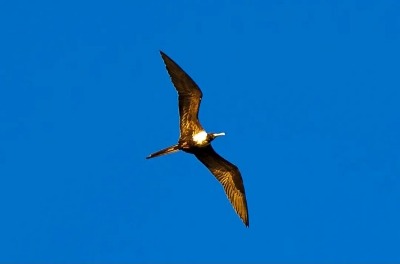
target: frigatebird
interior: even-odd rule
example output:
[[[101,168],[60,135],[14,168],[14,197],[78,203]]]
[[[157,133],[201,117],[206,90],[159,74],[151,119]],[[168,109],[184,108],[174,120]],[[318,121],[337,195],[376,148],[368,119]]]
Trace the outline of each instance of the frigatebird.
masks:
[[[227,196],[236,212],[247,228],[249,225],[249,220],[245,190],[240,172],[237,167],[216,153],[210,143],[217,137],[226,133],[207,133],[203,128],[199,121],[198,116],[199,108],[202,97],[202,92],[199,87],[185,71],[175,62],[168,56],[164,52],[160,51],[161,56],[166,66],[172,82],[178,93],[180,121],[180,136],[177,144],[151,154],[146,159],[152,158],[176,152],[180,150],[195,155],[197,159],[205,165],[222,185]]]

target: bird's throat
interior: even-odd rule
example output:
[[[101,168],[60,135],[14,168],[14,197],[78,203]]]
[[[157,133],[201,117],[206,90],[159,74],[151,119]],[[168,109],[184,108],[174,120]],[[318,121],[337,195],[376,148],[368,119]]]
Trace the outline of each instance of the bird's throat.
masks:
[[[195,143],[199,145],[204,145],[202,144],[206,143],[207,138],[207,134],[204,130],[199,132],[198,133],[193,135],[193,140]]]

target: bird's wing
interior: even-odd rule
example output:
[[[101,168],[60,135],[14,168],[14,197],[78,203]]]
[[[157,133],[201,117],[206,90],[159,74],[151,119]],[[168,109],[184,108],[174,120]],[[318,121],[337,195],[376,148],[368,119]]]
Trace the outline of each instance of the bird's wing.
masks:
[[[218,154],[217,154],[210,144],[209,146],[203,148],[199,148],[194,151],[195,156],[206,166],[222,185],[228,198],[230,201],[234,209],[247,227],[249,225],[249,221],[246,197],[245,195],[245,191],[240,171],[238,169],[235,165],[226,160]]]
[[[199,87],[183,69],[169,57],[164,53],[160,51],[161,56],[164,61],[167,70],[171,78],[172,82],[176,89],[178,93],[179,108],[180,118],[180,131],[181,137],[191,137],[199,132],[203,130],[203,129],[198,119],[198,113],[201,100],[202,96],[202,93]]]

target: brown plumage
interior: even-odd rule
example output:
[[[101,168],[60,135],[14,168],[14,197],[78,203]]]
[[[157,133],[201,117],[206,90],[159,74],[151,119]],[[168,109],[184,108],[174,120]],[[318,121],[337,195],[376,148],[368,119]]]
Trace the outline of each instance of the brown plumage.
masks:
[[[178,93],[179,110],[180,118],[180,138],[183,139],[192,138],[193,134],[195,134],[203,130],[204,130],[201,125],[198,119],[198,114],[201,100],[203,95],[202,92],[198,86],[184,70],[170,58],[164,53],[160,51],[162,57],[166,66],[166,68],[176,89]]]
[[[154,153],[148,156],[147,159],[152,158],[171,153],[181,150],[195,155],[210,171],[222,185],[227,196],[236,212],[242,220],[245,225],[249,227],[249,220],[245,190],[240,172],[236,166],[217,154],[210,144],[217,136],[224,135],[224,133],[206,133],[200,123],[198,117],[198,113],[202,97],[202,93],[199,87],[183,69],[164,53],[160,51],[162,57],[165,63],[167,70],[178,93],[180,120],[180,136],[177,144]]]
[[[244,187],[240,171],[238,169],[235,165],[226,160],[217,153],[215,151],[211,145],[205,146],[207,147],[197,149],[194,154],[211,172],[217,179],[222,185],[224,189],[227,196],[236,212],[240,217],[247,227],[249,224],[247,204]]]

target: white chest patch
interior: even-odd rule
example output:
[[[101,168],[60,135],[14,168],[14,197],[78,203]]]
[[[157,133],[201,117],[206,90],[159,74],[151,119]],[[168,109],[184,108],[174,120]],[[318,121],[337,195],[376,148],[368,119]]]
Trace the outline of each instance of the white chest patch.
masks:
[[[207,134],[204,130],[194,135],[193,136],[193,141],[194,141],[199,144],[205,141],[207,137]]]

